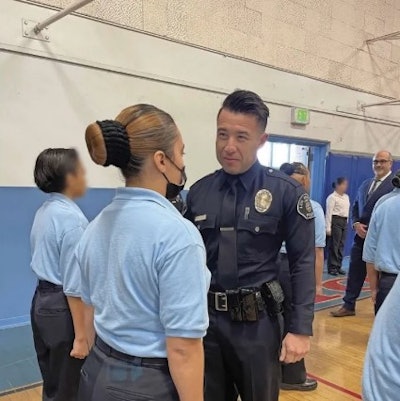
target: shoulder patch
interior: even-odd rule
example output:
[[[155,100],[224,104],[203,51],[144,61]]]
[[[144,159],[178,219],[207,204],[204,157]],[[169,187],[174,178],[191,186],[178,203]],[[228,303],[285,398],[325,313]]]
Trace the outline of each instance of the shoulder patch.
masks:
[[[298,214],[304,218],[304,219],[309,220],[313,219],[315,217],[312,206],[310,198],[308,194],[304,193],[300,197],[297,204],[297,210]]]

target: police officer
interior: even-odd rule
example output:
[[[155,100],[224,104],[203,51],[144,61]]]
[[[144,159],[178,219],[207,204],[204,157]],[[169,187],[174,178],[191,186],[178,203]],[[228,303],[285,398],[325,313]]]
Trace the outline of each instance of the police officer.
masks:
[[[89,226],[78,247],[77,256],[82,272],[82,295],[85,302],[94,307],[94,323],[97,336],[94,347],[82,369],[79,401],[139,400],[166,401],[203,401],[204,355],[202,340],[208,326],[207,301],[210,273],[206,267],[206,253],[201,237],[195,227],[181,216],[168,199],[174,199],[183,188],[186,178],[183,158],[184,147],[181,135],[171,116],[151,105],[136,105],[123,110],[115,120],[100,121],[89,126],[86,132],[87,145],[92,159],[99,165],[120,167],[126,181],[126,188],[119,188],[114,199]]]
[[[392,192],[386,195],[386,200],[376,207],[372,215],[363,250],[363,259],[366,263],[368,276],[372,293],[372,299],[375,305],[375,313],[377,313],[392,287],[400,270],[400,242],[399,238],[400,226],[400,220],[396,218],[400,212],[399,192]],[[397,189],[400,188],[399,171],[391,181]]]
[[[210,327],[204,342],[206,360],[205,401],[224,401],[233,399],[237,389],[242,401],[278,401],[281,371],[280,362],[291,363],[301,360],[309,350],[314,310],[315,285],[314,264],[314,216],[309,197],[300,184],[280,172],[261,166],[257,160],[257,152],[267,140],[265,132],[269,111],[259,96],[252,92],[237,90],[226,98],[218,114],[217,127],[216,154],[222,169],[202,179],[192,186],[187,197],[187,216],[199,229],[204,239],[207,251],[207,264],[212,273],[211,287],[208,298],[209,304]],[[281,350],[281,318],[283,294],[278,282],[279,264],[278,259],[279,251],[285,239],[287,246],[293,292],[293,313],[288,333],[283,341]]]
[[[352,217],[353,227],[356,233],[351,253],[349,271],[345,295],[343,299],[344,303],[338,310],[331,312],[332,317],[343,317],[355,315],[355,307],[356,301],[360,293],[367,274],[366,268],[366,264],[362,259],[364,243],[372,213],[376,202],[383,196],[392,190],[392,174],[391,170],[393,163],[392,155],[387,151],[379,151],[374,156],[372,162],[373,168],[375,175],[373,179],[368,179],[364,181],[358,190],[357,195],[352,210]]]
[[[38,285],[32,302],[31,319],[34,343],[43,380],[43,401],[76,401],[82,363],[89,351],[89,346],[84,323],[84,305],[81,300],[80,287],[80,271],[74,256],[75,249],[88,223],[87,219],[73,200],[85,194],[86,188],[85,170],[75,149],[45,149],[38,157],[35,165],[34,176],[38,188],[50,196],[36,213],[31,232],[31,266],[38,279]]]

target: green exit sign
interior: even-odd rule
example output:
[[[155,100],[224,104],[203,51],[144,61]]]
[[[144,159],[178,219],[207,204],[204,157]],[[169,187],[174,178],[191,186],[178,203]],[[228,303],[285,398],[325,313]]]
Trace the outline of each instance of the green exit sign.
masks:
[[[305,125],[309,124],[310,120],[310,112],[309,110],[304,108],[292,107],[292,114],[291,123],[294,124],[301,125]]]

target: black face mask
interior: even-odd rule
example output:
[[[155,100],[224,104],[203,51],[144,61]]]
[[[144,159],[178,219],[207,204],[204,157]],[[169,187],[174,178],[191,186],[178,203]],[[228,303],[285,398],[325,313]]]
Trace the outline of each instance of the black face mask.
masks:
[[[171,163],[181,172],[182,178],[181,184],[175,184],[169,181],[169,180],[165,174],[163,172],[163,175],[167,181],[166,193],[166,197],[168,200],[172,200],[176,198],[180,193],[183,189],[186,183],[187,179],[187,177],[185,171],[185,167],[181,168],[180,168],[167,156]]]

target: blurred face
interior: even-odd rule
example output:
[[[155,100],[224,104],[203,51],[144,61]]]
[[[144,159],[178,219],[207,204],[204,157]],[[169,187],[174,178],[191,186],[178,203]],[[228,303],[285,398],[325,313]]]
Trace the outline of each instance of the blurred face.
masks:
[[[173,156],[171,157],[172,161],[168,160],[166,163],[166,171],[165,173],[171,183],[181,184],[183,180],[182,172],[179,170],[183,170],[185,166],[184,159],[184,151],[185,145],[184,147],[183,139],[180,133],[178,133],[178,137],[174,145],[173,152]]]
[[[341,184],[336,186],[336,191],[341,194],[343,194],[347,192],[348,188],[348,181],[345,181]]]
[[[267,139],[267,135],[261,129],[256,116],[250,114],[234,113],[224,109],[220,113],[217,120],[217,129],[216,150],[217,158],[224,171],[233,175],[241,174],[250,169],[257,159],[257,151],[263,146]]]
[[[86,171],[81,161],[78,161],[77,165],[76,170],[72,173],[67,174],[66,179],[66,189],[64,192],[68,194],[72,198],[79,198],[83,196],[86,192],[87,188]]]
[[[391,159],[391,155],[388,152],[384,151],[383,151],[376,153],[373,159],[373,168],[376,178],[382,178],[388,174],[391,170],[393,162]]]

